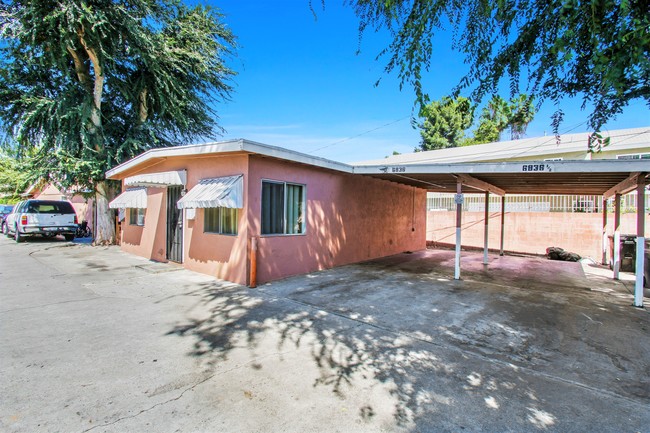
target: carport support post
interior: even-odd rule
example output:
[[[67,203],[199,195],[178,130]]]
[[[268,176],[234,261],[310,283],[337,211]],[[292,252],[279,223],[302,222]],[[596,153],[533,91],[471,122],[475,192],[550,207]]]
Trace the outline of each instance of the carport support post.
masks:
[[[608,247],[607,228],[607,198],[603,197],[602,205],[603,213],[602,237],[602,257],[601,264],[604,265],[607,263],[607,247]]]
[[[462,212],[462,201],[460,198],[462,195],[462,184],[459,180],[457,183],[457,195],[458,199],[456,201],[456,234],[455,257],[455,270],[454,279],[459,280],[460,278],[460,265],[461,243],[461,234]]]
[[[485,219],[484,226],[484,247],[483,264],[486,265],[488,264],[488,232],[489,210],[489,192],[485,191],[485,206],[484,221]]]
[[[645,185],[644,176],[639,175],[637,186],[637,228],[636,251],[636,278],[634,302],[634,306],[642,308],[643,306],[643,291],[644,269],[645,231]]]
[[[617,193],[614,196],[615,209],[614,220],[614,239],[612,263],[613,274],[613,278],[617,280],[619,279],[620,263],[620,201],[621,195]]]
[[[501,198],[501,223],[500,244],[500,256],[504,256],[504,240],[505,218],[505,202],[506,198],[504,194]]]

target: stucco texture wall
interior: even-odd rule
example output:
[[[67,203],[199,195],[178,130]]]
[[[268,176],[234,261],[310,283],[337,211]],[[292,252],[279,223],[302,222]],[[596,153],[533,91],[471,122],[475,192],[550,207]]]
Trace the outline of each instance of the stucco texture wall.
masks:
[[[166,261],[166,195],[166,188],[147,188],[147,208],[145,212],[145,221],[144,226],[132,225],[129,221],[129,212],[132,210],[127,210],[125,218],[121,223],[121,248],[126,252],[144,257],[157,261]]]
[[[325,170],[255,156],[251,156],[248,189],[249,204],[248,211],[250,236],[259,236],[259,244],[257,272],[258,283],[294,275],[394,254],[406,251],[425,249],[426,191],[386,181]],[[281,181],[306,185],[306,229],[303,235],[261,235],[261,189],[263,180]]]
[[[224,235],[204,232],[204,209],[197,209],[195,219],[185,219],[184,245],[185,266],[189,269],[241,284],[247,284],[247,253],[248,225],[246,219],[247,200],[244,195],[244,208],[239,210],[238,235]],[[182,163],[188,170],[187,187],[188,191],[202,179],[244,174],[244,192],[248,182],[248,155],[237,155],[233,156],[208,157],[188,159]]]
[[[193,219],[185,219],[183,235],[183,264],[187,269],[246,285],[247,269],[247,242],[246,201],[245,197],[244,208],[239,211],[240,220],[237,235],[222,235],[203,232],[203,209],[197,209]],[[122,247],[125,251],[158,261],[167,261],[166,257],[167,197],[166,188],[148,188],[148,207],[146,213],[144,227],[133,226],[128,224],[128,216],[122,224]],[[248,156],[240,154],[227,156],[207,156],[169,159],[144,170],[128,173],[127,176],[177,170],[187,170],[187,182],[186,187],[188,191],[202,179],[244,174],[244,187],[246,188],[248,165]]]
[[[504,250],[509,251],[536,254],[545,254],[547,247],[555,246],[601,262],[602,258],[602,213],[513,212],[505,214]],[[427,239],[429,243],[447,246],[455,244],[455,235],[456,213],[445,211],[428,211],[427,216]],[[463,212],[462,225],[462,246],[483,248],[484,240],[484,212]],[[489,249],[500,249],[501,216],[499,212],[490,212],[489,217]],[[636,234],[636,213],[621,215],[621,234]],[[608,233],[612,234],[614,217],[610,214],[608,218]],[[650,222],[650,215],[646,215],[646,228]]]

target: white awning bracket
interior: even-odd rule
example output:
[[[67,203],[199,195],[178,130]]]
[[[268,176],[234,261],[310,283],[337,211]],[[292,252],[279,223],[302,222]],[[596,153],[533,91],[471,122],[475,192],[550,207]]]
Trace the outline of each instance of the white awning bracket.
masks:
[[[109,203],[109,208],[114,209],[139,208],[147,208],[147,191],[146,187],[128,189],[119,195]]]
[[[174,171],[151,173],[137,175],[125,178],[124,183],[127,186],[137,186],[160,187],[175,185],[186,185],[186,170],[178,170]]]
[[[177,206],[180,209],[197,208],[212,208],[216,207],[235,208],[243,208],[243,175],[236,175],[225,177],[203,179],[178,201]]]

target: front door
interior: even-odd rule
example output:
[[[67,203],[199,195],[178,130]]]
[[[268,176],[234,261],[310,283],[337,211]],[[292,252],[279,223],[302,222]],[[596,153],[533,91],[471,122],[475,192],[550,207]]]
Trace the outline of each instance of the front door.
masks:
[[[182,186],[170,186],[167,190],[167,259],[175,262],[182,263],[183,255],[182,247],[183,229],[183,225],[182,210],[177,208],[177,203],[181,196]]]

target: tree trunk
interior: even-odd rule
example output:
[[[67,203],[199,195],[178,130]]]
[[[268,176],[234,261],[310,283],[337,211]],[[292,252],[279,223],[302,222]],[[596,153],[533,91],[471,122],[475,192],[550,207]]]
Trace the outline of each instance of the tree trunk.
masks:
[[[110,185],[108,181],[104,180],[96,184],[95,202],[96,206],[95,232],[95,237],[94,241],[95,245],[110,245],[115,243],[115,224],[114,211],[107,206],[115,195],[115,188]]]

